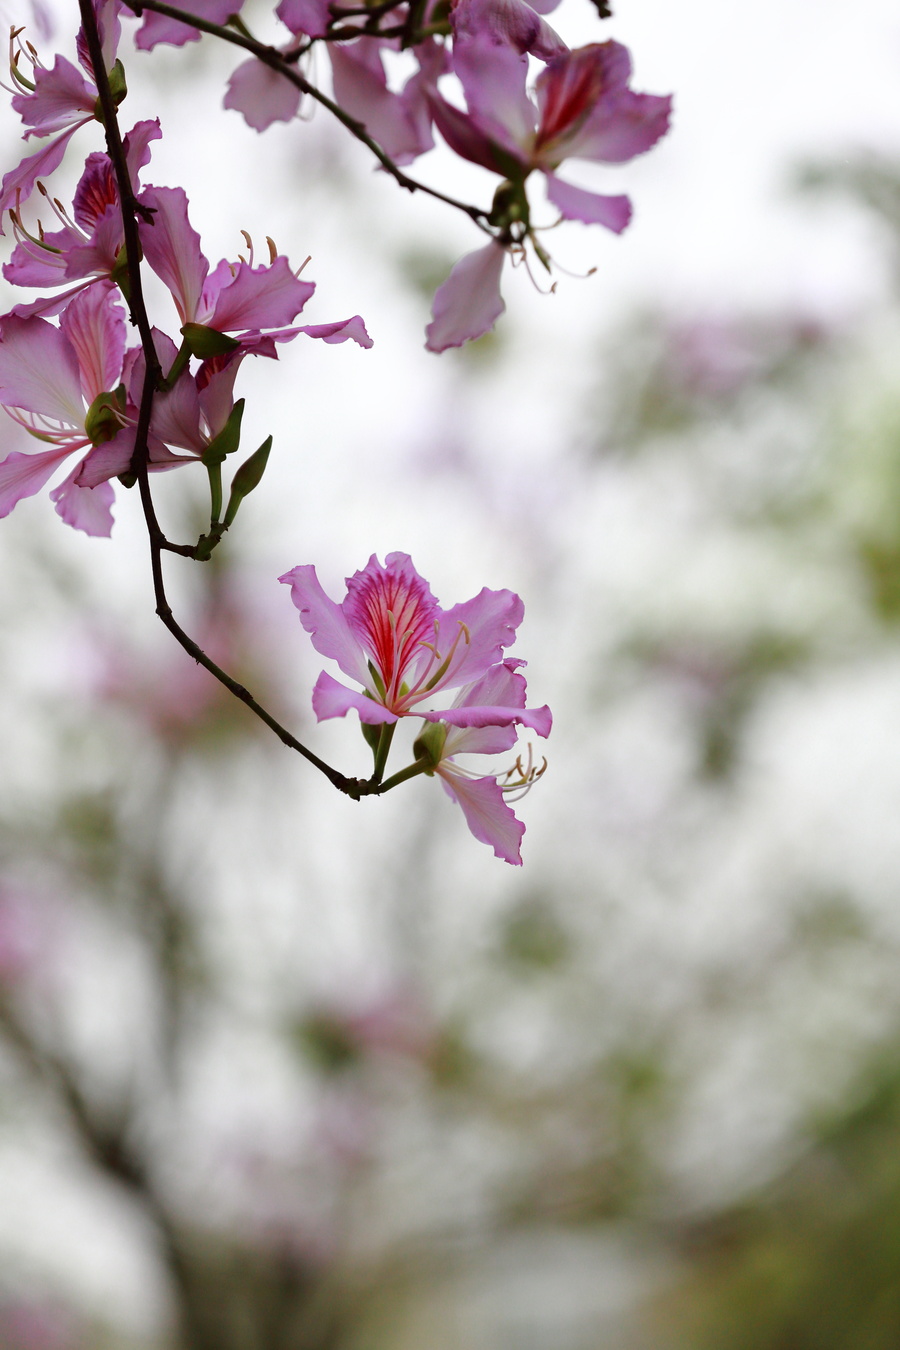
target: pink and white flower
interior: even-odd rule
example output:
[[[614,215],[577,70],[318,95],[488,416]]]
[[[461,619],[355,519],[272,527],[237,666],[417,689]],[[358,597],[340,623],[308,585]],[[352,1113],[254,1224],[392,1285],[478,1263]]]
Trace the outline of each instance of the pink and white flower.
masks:
[[[340,605],[326,596],[312,565],[298,566],[278,579],[291,587],[292,600],[317,651],[335,661],[346,676],[364,688],[358,693],[322,671],[313,692],[313,707],[319,721],[357,711],[361,721],[372,726],[396,721],[413,713],[460,727],[479,728],[517,723],[538,728],[550,717],[548,709],[528,710],[524,706],[462,703],[444,711],[421,711],[419,706],[441,692],[478,680],[502,659],[504,650],[512,644],[525,610],[519,597],[508,590],[492,591],[485,588],[471,600],[444,611],[405,553],[389,553],[383,566],[373,554],[365,568],[347,579],[347,595]]]
[[[112,525],[111,507],[115,493],[107,480],[86,488],[77,480],[97,450],[128,435],[128,416],[123,403],[114,394],[120,384],[125,354],[125,320],[110,283],[100,283],[78,295],[63,312],[58,328],[43,319],[5,316],[0,320],[0,403],[17,424],[51,448],[34,454],[12,452],[0,464],[0,516],[6,516],[19,501],[38,492],[63,462],[78,452],[88,452],[65,481],[51,495],[58,513],[67,523],[92,535],[109,535]],[[109,395],[105,408],[97,408],[100,395]]]

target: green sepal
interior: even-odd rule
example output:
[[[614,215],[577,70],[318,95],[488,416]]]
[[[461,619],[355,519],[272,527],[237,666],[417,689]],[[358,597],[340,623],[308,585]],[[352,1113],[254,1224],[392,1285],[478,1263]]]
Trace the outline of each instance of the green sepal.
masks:
[[[232,523],[242,500],[257,487],[265,471],[272,445],[272,435],[238,468],[233,477],[229,499],[222,527],[227,529]]]
[[[381,724],[371,724],[360,721],[360,726],[364,740],[372,751],[374,756],[377,754],[381,736]]]
[[[208,466],[222,463],[228,455],[235,452],[239,447],[240,442],[241,422],[246,401],[242,398],[236,401],[225,425],[209,444],[204,451],[201,457],[204,464]]]
[[[85,417],[85,431],[94,447],[113,439],[122,428],[126,401],[125,385],[121,383],[114,392],[101,392],[93,401]]]
[[[204,359],[226,354],[239,348],[240,344],[237,340],[206,325],[195,323],[188,323],[183,326],[180,331],[193,356]]]
[[[426,774],[430,775],[441,761],[449,727],[447,723],[439,722],[432,723],[428,722],[424,727],[422,731],[413,744],[413,755],[416,760],[427,760],[431,767],[424,770]]]
[[[118,107],[124,100],[128,92],[124,67],[118,58],[111,69],[107,72],[107,76],[114,106]],[[98,96],[94,106],[94,117],[103,124],[104,120],[101,101]]]

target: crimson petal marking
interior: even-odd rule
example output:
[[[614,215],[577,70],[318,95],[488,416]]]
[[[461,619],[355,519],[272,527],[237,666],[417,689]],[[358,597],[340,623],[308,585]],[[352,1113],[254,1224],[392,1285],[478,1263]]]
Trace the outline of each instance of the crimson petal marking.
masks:
[[[410,665],[423,653],[421,644],[435,641],[435,620],[440,619],[440,611],[427,583],[416,571],[408,555],[394,552],[387,556],[384,568],[373,554],[366,567],[347,580],[348,592],[342,608],[348,622],[373,661],[383,681],[389,703],[396,694]]]

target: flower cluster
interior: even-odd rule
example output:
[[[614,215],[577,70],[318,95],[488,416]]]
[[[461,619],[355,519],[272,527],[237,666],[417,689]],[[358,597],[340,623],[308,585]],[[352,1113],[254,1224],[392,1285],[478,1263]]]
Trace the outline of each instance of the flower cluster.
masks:
[[[667,131],[672,99],[630,90],[631,60],[626,48],[612,40],[571,50],[541,15],[557,7],[558,0],[453,0],[380,4],[365,21],[349,22],[353,12],[330,0],[282,0],[276,12],[300,44],[286,50],[305,53],[317,40],[325,43],[331,60],[335,99],[398,165],[407,165],[432,148],[434,128],[453,152],[501,177],[490,211],[479,213],[492,242],[461,260],[436,295],[426,346],[437,353],[484,334],[504,309],[498,285],[505,254],[524,256],[527,243],[549,271],[550,259],[536,236],[525,182],[534,173],[544,174],[548,200],[562,218],[602,225],[619,234],[632,216],[629,198],[591,193],[558,177],[557,170],[567,158],[619,165],[650,149]],[[234,71],[225,101],[258,130],[297,114],[301,90],[272,68],[252,59]],[[417,68],[397,92],[389,88],[384,59],[401,48],[409,49]],[[466,100],[465,110],[449,100],[444,90],[445,77],[456,77]],[[534,62],[543,64],[531,87]]]
[[[343,673],[363,690],[353,690],[323,671],[313,691],[313,708],[319,721],[356,711],[364,728],[378,729],[369,739],[377,758],[387,751],[395,724],[405,716],[421,716],[426,722],[415,743],[416,771],[438,776],[449,796],[461,806],[472,833],[508,863],[521,864],[520,843],[525,830],[504,799],[512,793],[524,793],[542,771],[520,765],[505,775],[479,775],[457,764],[457,755],[504,753],[515,745],[518,725],[529,728],[545,738],[552,724],[549,707],[526,708],[526,681],[519,671],[524,662],[503,655],[514,639],[525,608],[513,592],[483,589],[475,598],[444,611],[405,553],[391,553],[383,566],[375,556],[347,581],[347,595],[339,605],[326,595],[312,565],[298,565],[279,579],[288,585],[302,624],[319,653],[335,661]],[[459,690],[449,708],[422,708],[445,690]]]
[[[122,300],[130,301],[123,212],[114,166],[105,151],[89,153],[69,211],[49,193],[41,178],[58,165],[74,132],[97,118],[98,94],[82,34],[77,47],[85,75],[61,55],[46,69],[29,46],[14,48],[9,66],[18,90],[12,101],[31,135],[50,136],[48,143],[4,176],[0,198],[16,242],[2,274],[14,286],[45,292],[0,316],[0,403],[15,422],[48,448],[29,453],[13,451],[0,462],[0,517],[42,488],[65,462],[77,461],[51,495],[63,521],[92,535],[109,535],[112,525],[113,479],[134,482],[136,435],[148,356],[142,345],[128,346]],[[243,401],[234,397],[235,380],[246,355],[277,357],[277,346],[302,334],[332,343],[353,340],[366,348],[372,344],[360,316],[332,323],[296,326],[294,322],[315,290],[269,241],[268,260],[258,265],[248,236],[248,256],[211,266],[191,225],[184,189],[141,185],[141,175],[162,132],[157,120],[144,120],[122,138],[143,259],[169,290],[180,325],[178,341],[155,327],[152,336],[161,375],[145,442],[151,472],[202,462],[215,480],[226,456],[238,449]],[[117,56],[120,0],[98,0],[95,5],[111,87],[124,97],[124,78]],[[26,225],[25,206],[37,188],[56,228]],[[238,471],[229,504],[232,517],[255,474]]]
[[[490,208],[461,205],[490,238],[484,246],[459,261],[436,295],[426,345],[436,353],[484,334],[504,310],[499,281],[505,257],[525,258],[528,250],[550,271],[551,259],[538,237],[527,182],[543,176],[547,200],[559,217],[622,232],[632,215],[629,197],[588,192],[557,173],[567,159],[620,166],[653,147],[667,131],[672,99],[632,91],[630,53],[614,40],[571,49],[542,15],[556,8],[554,0],[384,0],[361,7],[338,0],[280,0],[274,12],[286,35],[280,48],[253,39],[241,15],[242,0],[187,0],[158,14],[151,0],[141,8],[136,47],[149,51],[161,44],[179,46],[212,32],[253,52],[232,73],[223,103],[259,131],[296,118],[305,95],[325,103],[404,185],[453,200],[401,172],[435,146],[435,130],[453,152],[500,178]],[[61,56],[51,71],[36,65],[29,79],[14,62],[15,105],[29,129],[25,134],[53,137],[3,180],[0,211],[15,207],[18,192],[27,197],[37,179],[56,167],[73,132],[95,115],[96,86]],[[124,77],[114,61],[122,17],[132,12],[125,0],[93,0],[104,41],[104,53],[124,92]],[[314,85],[313,48],[328,53],[333,98]],[[407,66],[401,83],[388,79],[401,51]],[[461,88],[465,107],[449,96]]]

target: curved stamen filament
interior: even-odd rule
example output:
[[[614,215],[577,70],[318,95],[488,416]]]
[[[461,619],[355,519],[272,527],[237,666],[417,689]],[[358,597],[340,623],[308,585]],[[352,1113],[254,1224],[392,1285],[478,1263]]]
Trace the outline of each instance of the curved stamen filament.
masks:
[[[468,646],[471,640],[469,628],[463,621],[458,621],[459,630],[446,657],[441,658],[437,645],[422,641],[418,645],[432,651],[432,658],[425,670],[406,695],[406,703],[410,704],[431,691],[445,678],[451,666],[461,640]],[[435,660],[440,663],[437,671],[431,674]],[[436,620],[435,625],[436,637],[439,625]]]

